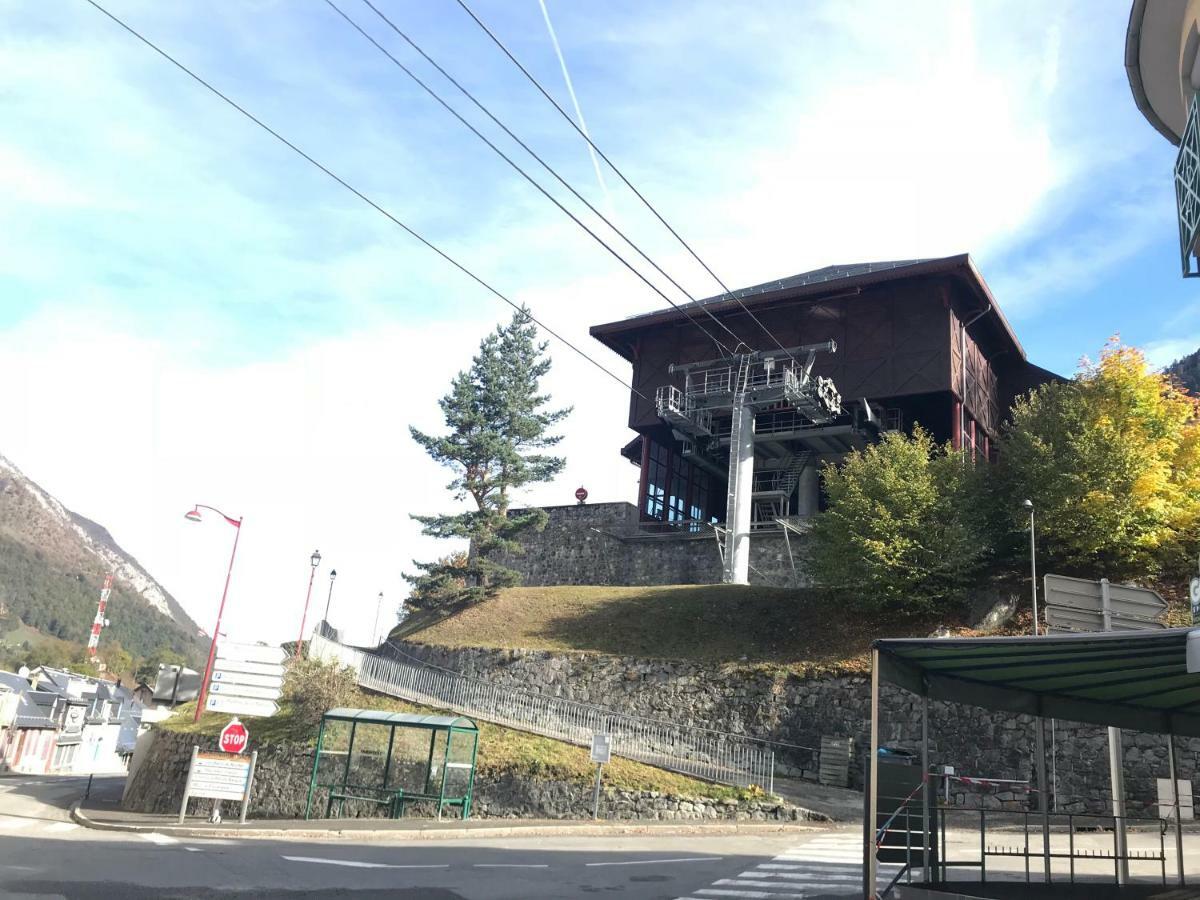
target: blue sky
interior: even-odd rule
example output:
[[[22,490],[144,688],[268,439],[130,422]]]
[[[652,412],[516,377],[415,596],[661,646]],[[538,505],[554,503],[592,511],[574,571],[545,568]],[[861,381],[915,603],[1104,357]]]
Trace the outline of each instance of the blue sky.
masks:
[[[69,505],[107,525],[202,620],[216,599],[224,533],[186,530],[177,513],[199,499],[248,516],[240,589],[257,600],[233,627],[284,638],[312,544],[343,574],[351,627],[368,630],[378,589],[398,600],[408,559],[433,553],[406,515],[445,506],[440,474],[408,442],[405,426],[435,427],[438,393],[506,308],[127,35],[82,0],[0,0],[0,192],[0,375],[9,387],[0,450]],[[1163,363],[1200,345],[1200,304],[1178,273],[1171,176],[1174,151],[1136,111],[1121,66],[1128,2],[922,3],[760,2],[548,3],[592,135],[730,285],[748,284],[833,263],[971,252],[1034,362],[1066,373],[1116,331]],[[587,325],[664,305],[428,98],[320,0],[262,0],[232,4],[111,0],[107,6],[343,176],[618,371],[623,364],[585,336]],[[451,0],[378,0],[381,7],[699,297],[717,288],[609,174],[605,198],[581,142]],[[552,390],[576,408],[564,447],[570,463],[562,479],[529,495],[534,502],[567,502],[580,482],[598,499],[630,499],[634,471],[614,453],[624,440],[624,395],[560,347]],[[476,0],[476,9],[566,106],[565,88],[536,0]],[[462,101],[358,0],[336,2],[463,109]]]

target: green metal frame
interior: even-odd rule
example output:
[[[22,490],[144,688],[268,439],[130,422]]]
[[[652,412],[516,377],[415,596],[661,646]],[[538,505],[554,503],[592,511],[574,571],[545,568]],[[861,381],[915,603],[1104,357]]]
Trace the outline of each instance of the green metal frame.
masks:
[[[329,791],[324,817],[332,817],[335,800],[340,818],[346,799],[375,803],[389,807],[391,818],[403,817],[406,804],[414,800],[435,802],[439,819],[446,807],[459,806],[463,820],[469,819],[473,798],[478,749],[478,728],[472,720],[459,716],[421,716],[365,710],[339,708],[325,713],[319,727],[304,819],[311,819],[314,796],[319,787]],[[430,743],[423,791],[415,792],[388,786],[392,764],[396,730],[401,728],[430,730]],[[350,771],[357,727],[360,723],[390,728],[382,780],[378,786],[350,784]],[[326,727],[330,721],[350,722],[350,736],[340,780],[327,783],[318,783],[320,760],[325,745]],[[464,765],[450,762],[451,749],[469,735],[472,741],[467,786],[460,796],[447,796],[448,769]],[[436,794],[433,790],[433,763],[439,734],[446,734]]]
[[[1184,277],[1200,277],[1200,261],[1197,257],[1197,242],[1200,237],[1200,112],[1196,94],[1191,101],[1174,168],[1174,180],[1177,203],[1177,212],[1182,273]]]

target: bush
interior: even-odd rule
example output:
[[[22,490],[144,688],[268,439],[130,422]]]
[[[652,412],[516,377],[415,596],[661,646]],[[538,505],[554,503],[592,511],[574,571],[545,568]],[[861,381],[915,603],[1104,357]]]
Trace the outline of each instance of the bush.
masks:
[[[917,426],[912,436],[890,432],[878,443],[848,455],[841,466],[827,463],[823,469],[829,505],[814,520],[811,536],[811,568],[819,583],[873,607],[920,615],[945,611],[959,601],[979,576],[990,553],[984,512],[977,500],[985,474],[945,447],[937,447],[928,433]]]
[[[316,728],[325,712],[334,708],[353,704],[357,696],[357,686],[355,672],[351,668],[309,659],[298,659],[291,664],[285,675],[281,699],[291,707],[294,721]]]

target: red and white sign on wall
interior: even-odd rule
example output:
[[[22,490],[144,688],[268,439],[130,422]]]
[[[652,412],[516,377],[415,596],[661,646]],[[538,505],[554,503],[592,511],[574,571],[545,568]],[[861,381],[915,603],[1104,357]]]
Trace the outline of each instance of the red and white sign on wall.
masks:
[[[235,718],[221,731],[219,739],[219,750],[228,753],[241,753],[247,748],[249,735],[246,727]]]

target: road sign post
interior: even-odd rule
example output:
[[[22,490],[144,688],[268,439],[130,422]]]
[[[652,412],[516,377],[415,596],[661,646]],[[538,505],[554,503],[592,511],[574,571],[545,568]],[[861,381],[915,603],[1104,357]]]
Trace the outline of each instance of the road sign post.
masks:
[[[201,753],[198,746],[194,746],[178,818],[178,824],[184,824],[188,802],[192,797],[214,799],[213,821],[219,821],[219,803],[223,800],[237,800],[241,802],[240,822],[244,823],[247,817],[257,756],[257,750],[246,756],[241,754],[231,755],[224,753]]]
[[[593,818],[598,820],[598,813],[603,765],[611,761],[611,733],[593,733],[590,756],[591,760],[597,764],[593,796]]]

